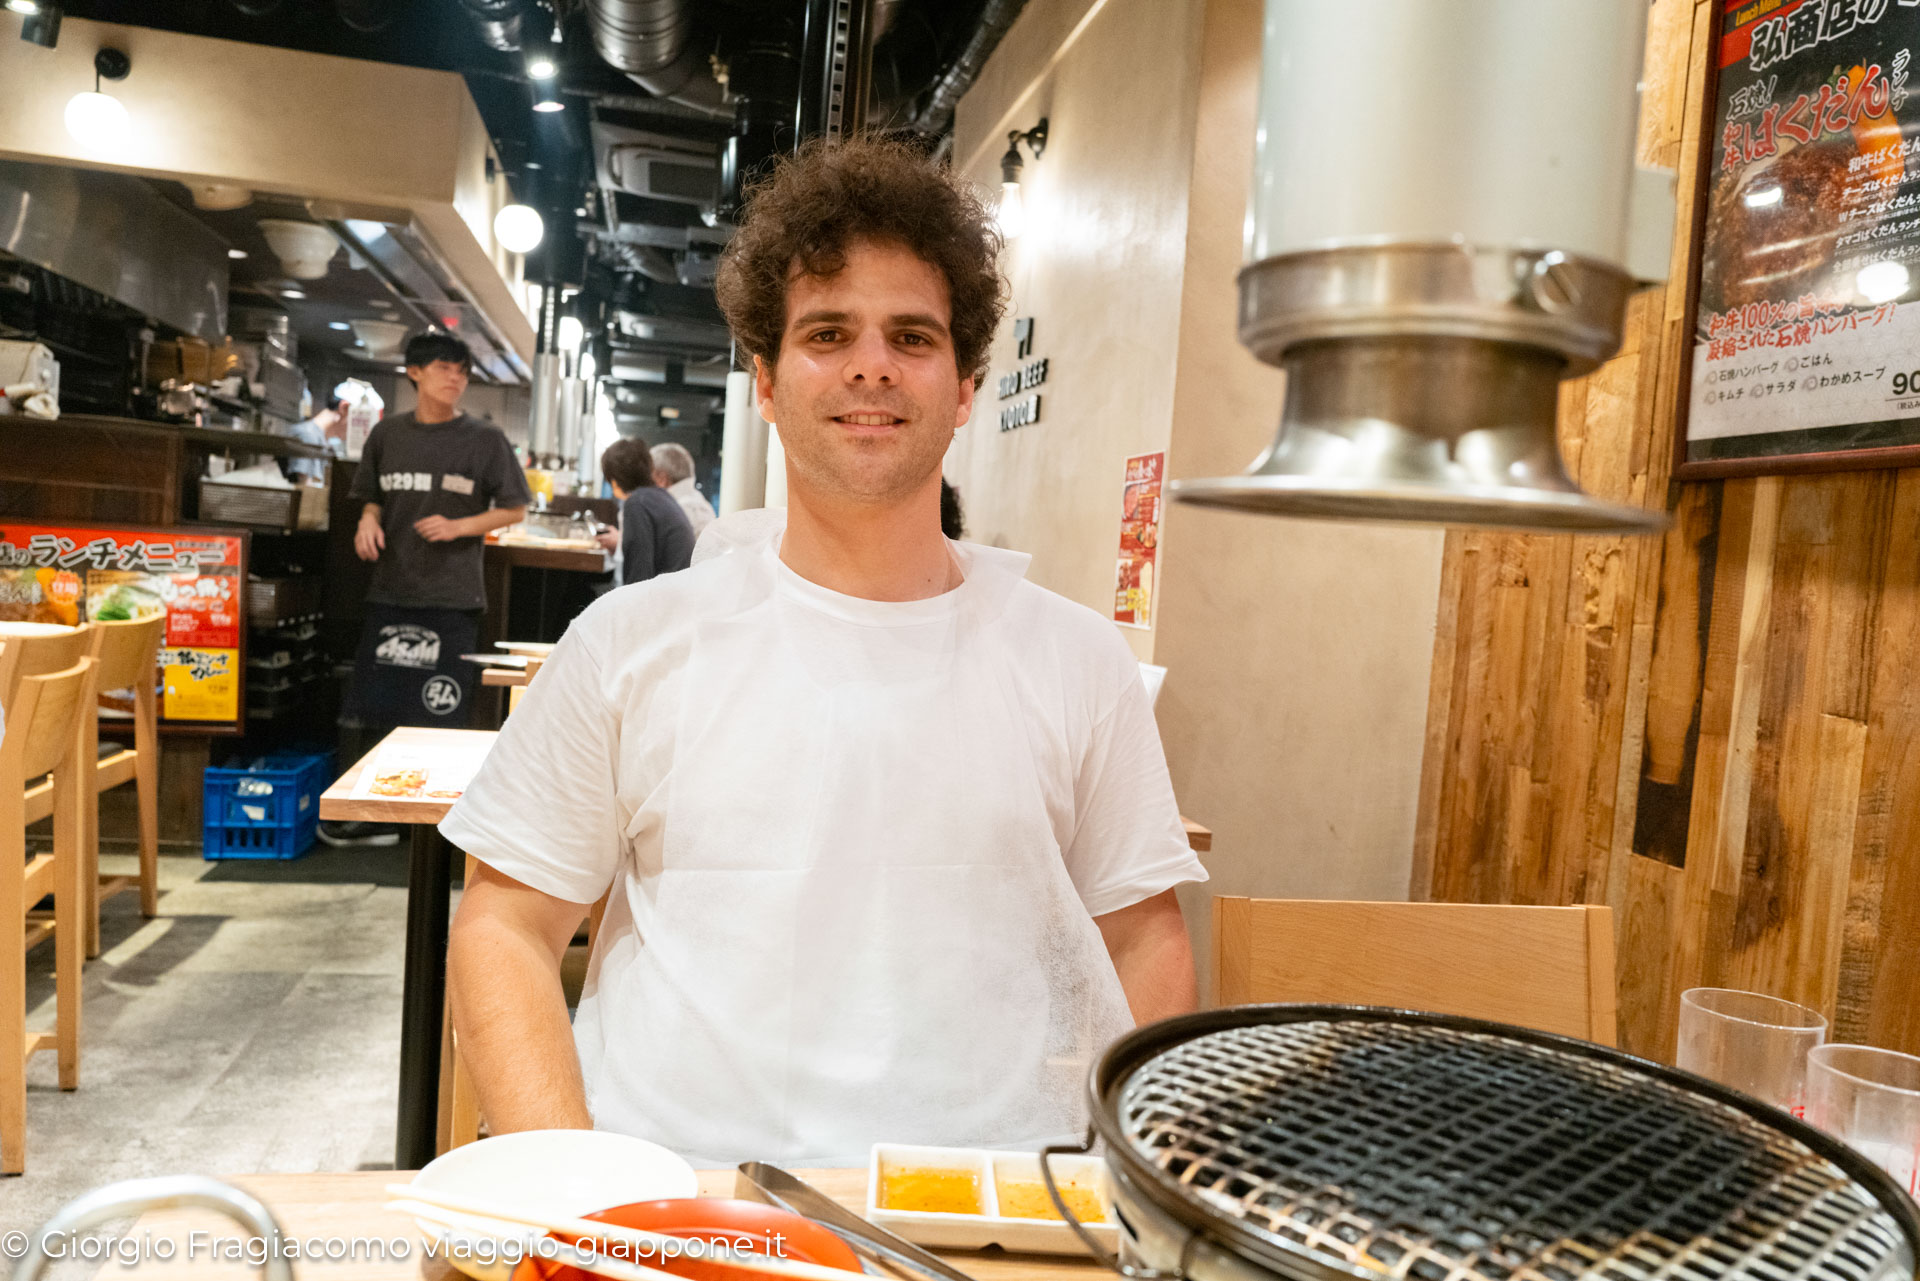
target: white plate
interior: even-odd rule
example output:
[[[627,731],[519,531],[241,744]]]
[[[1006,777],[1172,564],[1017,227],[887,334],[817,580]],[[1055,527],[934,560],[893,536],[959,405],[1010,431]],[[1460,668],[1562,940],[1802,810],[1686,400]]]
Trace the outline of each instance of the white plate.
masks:
[[[1032,1152],[920,1147],[876,1143],[870,1157],[866,1216],[870,1221],[922,1246],[977,1249],[996,1244],[1009,1251],[1087,1256],[1087,1248],[1077,1234],[1062,1220],[1011,1217],[1000,1214],[998,1188],[1001,1181],[1039,1182],[1039,1158]],[[982,1192],[983,1214],[891,1211],[879,1205],[882,1172],[885,1165],[971,1170],[977,1174]],[[1053,1157],[1049,1165],[1061,1185],[1091,1189],[1106,1211],[1106,1221],[1084,1225],[1108,1252],[1117,1248],[1118,1239],[1104,1160],[1090,1156]]]
[[[692,1167],[680,1157],[655,1143],[615,1133],[579,1130],[523,1131],[481,1140],[443,1154],[419,1171],[412,1183],[444,1192],[508,1202],[552,1217],[574,1217],[626,1203],[698,1196],[698,1179]],[[447,1261],[477,1281],[508,1281],[512,1266],[450,1256]],[[438,1242],[444,1234],[435,1224],[415,1219],[428,1240]]]

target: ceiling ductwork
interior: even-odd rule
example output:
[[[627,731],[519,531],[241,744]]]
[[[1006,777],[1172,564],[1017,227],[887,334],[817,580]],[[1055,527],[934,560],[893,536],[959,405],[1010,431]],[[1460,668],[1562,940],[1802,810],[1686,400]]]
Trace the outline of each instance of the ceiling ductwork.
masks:
[[[530,0],[459,0],[472,19],[481,38],[488,47],[499,52],[511,53],[520,50],[525,33],[526,21],[534,7]]]
[[[655,96],[717,117],[726,117],[732,114],[708,61],[691,46],[692,8],[685,0],[587,0],[585,9],[595,48],[608,63]]]

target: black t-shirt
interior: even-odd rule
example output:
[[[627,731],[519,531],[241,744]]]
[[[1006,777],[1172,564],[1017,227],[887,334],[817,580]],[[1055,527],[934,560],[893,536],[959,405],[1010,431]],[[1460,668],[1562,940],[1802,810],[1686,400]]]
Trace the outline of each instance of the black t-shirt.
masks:
[[[482,565],[484,538],[470,537],[432,544],[413,529],[414,522],[433,514],[455,520],[483,513],[493,506],[512,507],[530,504],[531,496],[525,477],[503,432],[464,414],[444,423],[420,424],[411,412],[397,414],[378,423],[367,438],[349,497],[381,505],[385,547],[374,567],[368,600],[393,605],[482,610],[486,605]]]
[[[641,582],[661,574],[688,568],[695,539],[688,518],[676,499],[661,488],[649,485],[630,492],[623,501],[621,511],[622,585]]]

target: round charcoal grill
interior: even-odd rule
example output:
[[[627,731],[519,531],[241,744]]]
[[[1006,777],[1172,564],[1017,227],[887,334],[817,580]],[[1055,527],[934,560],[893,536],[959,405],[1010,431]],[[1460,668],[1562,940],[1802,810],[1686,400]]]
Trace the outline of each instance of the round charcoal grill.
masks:
[[[1586,1042],[1458,1017],[1358,1007],[1261,1005],[1208,1012],[1145,1026],[1108,1049],[1091,1075],[1093,1131],[1078,1152],[1102,1139],[1130,1262],[1108,1261],[1123,1274],[1141,1278],[1468,1281],[1912,1281],[1920,1248],[1920,1209],[1877,1168],[1841,1143],[1766,1105],[1703,1079]]]

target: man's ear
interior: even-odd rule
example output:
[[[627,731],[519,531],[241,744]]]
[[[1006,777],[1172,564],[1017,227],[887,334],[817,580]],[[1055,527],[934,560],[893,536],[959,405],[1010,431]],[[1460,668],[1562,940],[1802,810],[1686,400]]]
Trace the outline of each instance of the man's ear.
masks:
[[[761,417],[770,423],[775,421],[773,413],[773,368],[766,360],[756,355],[754,359],[756,401]]]
[[[975,379],[971,376],[963,376],[959,379],[955,431],[969,423],[976,392]]]

